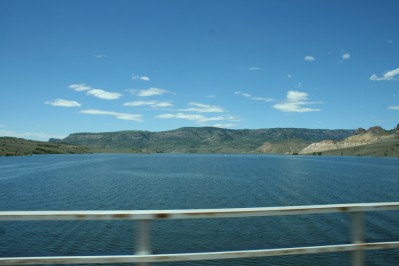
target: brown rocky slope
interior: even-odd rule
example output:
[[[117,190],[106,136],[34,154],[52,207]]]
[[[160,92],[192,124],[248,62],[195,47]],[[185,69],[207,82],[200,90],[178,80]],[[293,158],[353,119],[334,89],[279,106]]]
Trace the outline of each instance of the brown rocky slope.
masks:
[[[378,126],[372,127],[367,130],[362,129],[358,129],[355,135],[348,137],[341,141],[325,140],[311,144],[300,151],[299,154],[311,154],[329,151],[338,150],[344,150],[348,151],[356,147],[364,146],[362,150],[366,151],[366,146],[370,146],[372,146],[374,150],[378,146],[387,149],[391,150],[396,148],[399,141],[399,124],[395,129],[391,130],[385,130]],[[358,150],[360,149],[355,149],[353,151]]]

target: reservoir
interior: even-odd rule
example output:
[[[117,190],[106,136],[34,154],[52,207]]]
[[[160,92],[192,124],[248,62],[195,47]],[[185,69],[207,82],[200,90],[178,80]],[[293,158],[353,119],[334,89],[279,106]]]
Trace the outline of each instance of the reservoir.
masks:
[[[88,155],[45,155],[26,157],[0,157],[0,211],[35,210],[137,210],[241,208],[371,202],[390,202],[399,201],[399,158],[299,156],[267,155],[198,155],[164,154],[134,155],[128,154],[92,154]],[[167,253],[237,250],[350,243],[350,217],[344,213],[334,214],[218,219],[174,220],[156,221],[152,223],[152,251],[158,254]],[[132,254],[134,249],[135,221],[28,221],[24,222],[0,222],[0,256],[31,256]],[[350,253],[325,253],[316,255],[301,255],[233,260],[223,260],[177,263],[164,263],[158,265],[350,265]],[[399,212],[370,212],[365,215],[365,239],[370,242],[399,240]],[[366,265],[399,265],[399,250],[366,251]]]

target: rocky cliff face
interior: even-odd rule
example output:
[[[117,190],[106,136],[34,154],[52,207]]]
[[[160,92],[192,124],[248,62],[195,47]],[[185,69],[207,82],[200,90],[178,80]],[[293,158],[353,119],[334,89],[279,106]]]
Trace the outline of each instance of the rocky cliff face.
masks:
[[[380,127],[372,127],[367,130],[361,129],[357,130],[355,135],[348,137],[341,141],[328,140],[324,140],[316,143],[313,143],[308,146],[300,151],[299,154],[308,154],[325,151],[338,149],[342,149],[372,144],[399,137],[399,131],[396,129],[390,131],[386,131]]]

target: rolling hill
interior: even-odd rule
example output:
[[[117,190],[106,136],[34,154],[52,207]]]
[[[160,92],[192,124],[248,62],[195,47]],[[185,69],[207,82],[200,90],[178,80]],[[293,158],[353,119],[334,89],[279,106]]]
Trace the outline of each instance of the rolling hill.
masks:
[[[55,143],[43,142],[11,137],[0,137],[0,156],[16,156],[38,154],[76,154],[89,153],[93,152],[90,148],[73,145],[59,143]]]

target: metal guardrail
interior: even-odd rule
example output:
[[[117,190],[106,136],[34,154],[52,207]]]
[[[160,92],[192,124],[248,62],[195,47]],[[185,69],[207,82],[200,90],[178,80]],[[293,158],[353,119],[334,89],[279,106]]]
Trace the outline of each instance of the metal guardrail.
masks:
[[[86,264],[101,263],[105,264],[128,263],[138,263],[142,265],[148,265],[152,262],[172,262],[245,258],[302,254],[337,252],[352,252],[352,265],[361,266],[364,262],[363,253],[367,250],[399,248],[399,241],[387,242],[377,242],[367,243],[363,242],[364,227],[363,222],[363,212],[399,210],[399,202],[389,202],[387,203],[369,203],[347,204],[321,205],[276,207],[253,208],[217,209],[185,210],[174,210],[102,211],[0,211],[0,221],[56,220],[136,220],[138,224],[135,255],[91,256],[64,256],[42,257],[12,257],[0,258],[0,265],[23,265],[46,264]],[[349,213],[352,220],[351,235],[351,244],[347,244],[270,249],[237,251],[191,253],[173,254],[151,254],[150,233],[150,220],[175,219],[221,218],[268,216],[279,216],[308,214],[341,213]]]

